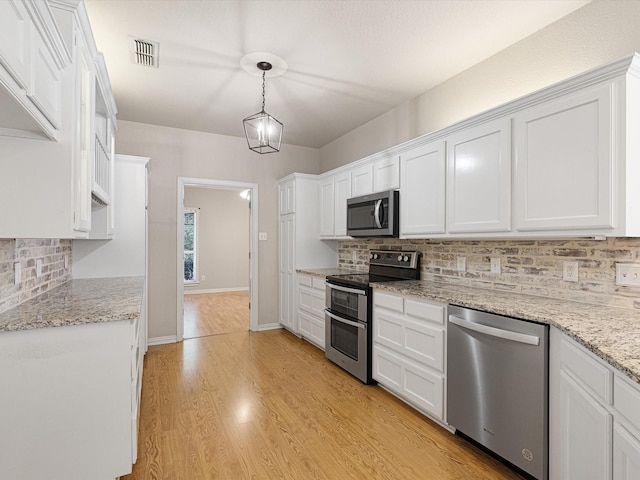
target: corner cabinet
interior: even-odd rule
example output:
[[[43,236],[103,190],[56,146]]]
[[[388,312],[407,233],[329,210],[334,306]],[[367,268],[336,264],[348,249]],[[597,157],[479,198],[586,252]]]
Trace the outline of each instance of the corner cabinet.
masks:
[[[26,42],[31,46],[27,65],[32,82],[21,87],[30,102],[4,103],[14,84],[3,80],[8,60],[4,58],[4,28],[0,28],[0,84],[0,156],[5,160],[0,168],[0,202],[7,205],[19,204],[20,208],[7,208],[0,223],[0,238],[110,238],[113,232],[113,213],[112,209],[114,137],[116,108],[103,58],[96,49],[84,4],[75,0],[52,0],[48,2],[25,0],[0,2],[0,20],[16,37],[14,49]],[[35,106],[54,133],[45,131],[44,137],[54,141],[42,141],[43,134],[34,133],[28,121],[8,127],[2,121],[6,114],[15,120],[31,113],[29,104]],[[25,10],[30,19],[39,15],[53,33],[41,39],[33,20],[23,19]],[[55,63],[46,56],[56,52],[65,62],[56,74]],[[14,68],[11,78],[16,83],[21,68]]]
[[[550,335],[549,426],[550,480],[612,479],[619,480],[629,480],[640,477],[640,384],[634,383],[582,346],[553,327]]]
[[[279,215],[279,225],[278,273],[279,279],[279,324],[298,335],[300,327],[297,316],[298,303],[296,298],[297,292],[297,269],[304,268],[312,268],[335,267],[337,263],[337,247],[334,241],[320,240],[318,216],[319,206],[318,180],[315,175],[293,174],[279,180],[280,200],[295,206],[295,212]],[[280,203],[279,212],[291,211]],[[290,193],[282,193],[289,189]],[[287,200],[290,194],[292,200]]]
[[[373,366],[372,377],[383,387],[440,423],[445,424],[445,403],[446,381],[445,366],[446,350],[446,324],[445,319],[446,305],[427,301],[411,297],[392,294],[374,289],[373,298]]]

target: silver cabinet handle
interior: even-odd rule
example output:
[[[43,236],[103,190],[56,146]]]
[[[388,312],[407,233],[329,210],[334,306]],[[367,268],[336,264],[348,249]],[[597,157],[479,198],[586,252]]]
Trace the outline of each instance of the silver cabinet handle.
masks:
[[[339,286],[325,281],[325,285],[329,288],[348,293],[352,293],[360,295],[366,295],[366,293],[364,290],[345,287]]]
[[[377,228],[381,229],[382,225],[380,219],[380,211],[382,204],[382,199],[378,199],[375,204],[374,217]]]
[[[449,322],[459,326],[463,328],[485,334],[491,336],[521,343],[538,346],[540,342],[540,338],[536,336],[520,333],[510,331],[471,322],[461,318],[449,314]]]
[[[345,324],[355,327],[363,329],[366,329],[366,325],[361,323],[350,321],[337,316],[333,314],[326,310],[325,309],[325,314],[331,318]]]

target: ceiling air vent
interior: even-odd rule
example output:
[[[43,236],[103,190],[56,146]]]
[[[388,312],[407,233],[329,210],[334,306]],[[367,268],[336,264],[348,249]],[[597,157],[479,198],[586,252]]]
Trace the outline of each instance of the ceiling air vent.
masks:
[[[158,68],[158,63],[159,43],[132,37],[130,37],[130,51],[132,63],[143,66],[154,68]]]

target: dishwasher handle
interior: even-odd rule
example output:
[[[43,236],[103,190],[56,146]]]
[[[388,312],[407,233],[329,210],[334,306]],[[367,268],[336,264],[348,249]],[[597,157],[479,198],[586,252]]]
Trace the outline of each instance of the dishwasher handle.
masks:
[[[536,336],[501,329],[471,322],[453,315],[449,315],[449,322],[463,328],[491,336],[512,341],[537,346],[540,344],[540,338]]]

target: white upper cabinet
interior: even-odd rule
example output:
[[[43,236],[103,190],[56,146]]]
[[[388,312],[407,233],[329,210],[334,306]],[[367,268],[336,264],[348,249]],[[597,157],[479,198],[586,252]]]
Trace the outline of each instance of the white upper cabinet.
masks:
[[[599,229],[610,229],[615,226],[613,207],[614,140],[613,121],[616,113],[612,99],[616,85],[609,82],[555,99],[525,110],[517,114],[514,119],[515,177],[515,229],[521,231],[544,230]]]
[[[295,212],[295,191],[294,189],[295,183],[294,179],[290,179],[289,181],[283,182],[279,185],[279,211],[280,215],[283,215]]]
[[[440,141],[416,147],[400,154],[401,189],[400,194],[400,236],[439,234],[445,233],[445,141]]]
[[[5,0],[0,3],[0,65],[10,74],[20,87],[28,89],[30,78],[31,38],[32,24],[25,6],[21,0]]]
[[[320,220],[319,233],[321,237],[335,237],[335,193],[334,178],[332,177],[321,179],[319,189],[319,194],[320,198],[319,202],[320,212]]]
[[[373,166],[373,191],[376,192],[399,189],[400,188],[399,165],[399,158],[397,155],[393,155],[374,161]]]
[[[511,134],[509,117],[496,120],[465,129],[447,138],[447,231],[453,233],[509,232],[510,228],[511,202]]]
[[[369,163],[351,169],[351,196],[354,197],[370,194],[374,192],[373,171],[373,164]]]
[[[346,205],[347,199],[351,197],[351,174],[348,172],[344,172],[334,176],[334,196],[335,200],[334,209],[334,232],[336,237],[342,237],[346,236],[347,218],[347,210]]]

